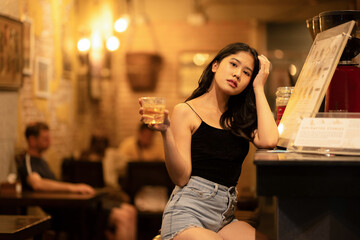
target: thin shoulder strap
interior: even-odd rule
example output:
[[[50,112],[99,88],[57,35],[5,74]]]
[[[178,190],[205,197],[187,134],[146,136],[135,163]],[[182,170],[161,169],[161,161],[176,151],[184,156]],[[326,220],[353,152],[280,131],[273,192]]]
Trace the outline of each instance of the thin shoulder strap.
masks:
[[[185,102],[185,104],[187,104],[192,110],[200,119],[202,121],[203,121],[201,117],[199,115],[191,106],[188,102]]]

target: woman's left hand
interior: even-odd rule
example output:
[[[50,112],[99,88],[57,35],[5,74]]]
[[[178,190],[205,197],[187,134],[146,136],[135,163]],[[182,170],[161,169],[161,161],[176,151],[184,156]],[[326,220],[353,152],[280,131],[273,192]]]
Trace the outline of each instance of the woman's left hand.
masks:
[[[254,80],[253,85],[254,88],[260,87],[264,87],[265,84],[268,76],[270,72],[270,68],[271,64],[269,60],[263,55],[259,55],[258,57],[259,61],[259,71],[257,75]]]

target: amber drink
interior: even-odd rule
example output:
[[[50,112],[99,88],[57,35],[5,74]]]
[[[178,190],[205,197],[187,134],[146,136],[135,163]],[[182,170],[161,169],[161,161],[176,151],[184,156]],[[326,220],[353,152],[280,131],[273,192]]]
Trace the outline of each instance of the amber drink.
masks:
[[[144,123],[149,124],[160,124],[164,122],[165,99],[166,98],[160,97],[143,97],[141,98],[142,102]]]

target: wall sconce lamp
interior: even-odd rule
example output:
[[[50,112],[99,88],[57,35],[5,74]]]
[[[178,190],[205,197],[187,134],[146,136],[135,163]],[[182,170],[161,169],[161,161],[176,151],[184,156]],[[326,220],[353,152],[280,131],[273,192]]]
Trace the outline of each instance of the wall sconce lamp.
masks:
[[[78,41],[77,46],[78,52],[85,53],[89,52],[91,48],[99,48],[99,44],[102,44],[101,41],[99,43],[99,39],[97,39],[92,42],[90,39],[86,38],[82,38]],[[106,39],[106,41],[105,45],[107,50],[111,52],[116,51],[120,46],[120,40],[115,36],[110,36],[110,37]]]
[[[114,36],[109,37],[106,41],[106,47],[110,52],[114,51],[118,49],[120,45],[120,42],[118,38]]]
[[[89,51],[90,47],[91,47],[91,43],[89,39],[87,38],[82,38],[78,41],[77,46],[78,50],[81,52],[85,52]]]
[[[119,19],[115,21],[114,25],[114,29],[115,31],[120,33],[125,32],[130,25],[131,18],[130,17],[130,16],[132,12],[132,1],[130,0],[125,0],[125,14],[122,15]]]
[[[116,51],[120,46],[120,41],[118,37],[113,35],[113,31],[121,33],[126,31],[129,27],[131,22],[130,16],[132,5],[131,0],[124,0],[126,4],[125,7],[125,14],[121,15],[121,17],[113,23],[113,29],[109,28],[104,29],[104,26],[112,26],[112,17],[106,17],[110,15],[109,13],[100,14],[99,18],[95,20],[96,24],[91,24],[90,29],[83,29],[81,33],[82,36],[85,36],[78,41],[77,46],[79,52],[83,54],[90,52],[100,52],[104,50],[104,46],[110,52]],[[91,31],[91,35],[89,34]]]
[[[122,16],[122,17],[115,21],[114,26],[115,31],[118,32],[122,32],[126,31],[130,23],[130,19],[128,15],[126,14]]]

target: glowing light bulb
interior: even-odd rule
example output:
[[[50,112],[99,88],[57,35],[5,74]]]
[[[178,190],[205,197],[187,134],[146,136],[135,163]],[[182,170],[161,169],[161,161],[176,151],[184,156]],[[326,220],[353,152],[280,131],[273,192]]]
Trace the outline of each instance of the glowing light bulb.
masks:
[[[80,52],[85,52],[89,50],[91,46],[91,44],[90,40],[86,38],[83,38],[79,40],[77,44],[77,47]]]
[[[114,51],[118,49],[120,45],[120,42],[118,38],[114,36],[112,36],[108,38],[106,42],[106,48],[110,51]]]
[[[125,17],[120,18],[115,22],[114,27],[115,31],[119,32],[123,32],[128,28],[129,22],[129,18],[127,16],[123,16]]]

